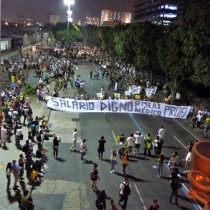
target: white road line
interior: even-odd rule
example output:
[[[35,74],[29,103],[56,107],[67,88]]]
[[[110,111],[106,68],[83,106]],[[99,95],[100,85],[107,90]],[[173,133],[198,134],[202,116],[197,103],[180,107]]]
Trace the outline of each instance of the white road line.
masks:
[[[136,190],[140,200],[142,202],[143,206],[144,209],[147,210],[147,209],[144,202],[142,197],[138,189],[138,187],[137,187],[135,182],[133,181],[134,186]]]
[[[134,186],[137,193],[141,202],[143,205],[144,210],[148,210],[147,209],[144,202],[142,197],[136,184],[134,180],[133,182]],[[113,130],[112,129],[112,133],[115,140],[116,142],[116,136]]]
[[[116,136],[113,130],[112,129],[112,133],[115,140],[116,142]]]
[[[186,147],[177,137],[173,135],[173,136],[177,142],[178,141],[184,148],[185,150],[186,148]]]
[[[178,124],[189,133],[196,139],[200,141],[200,139],[196,136],[188,129],[180,123],[175,119],[173,120]]]
[[[93,85],[93,83],[91,82],[92,87]]]

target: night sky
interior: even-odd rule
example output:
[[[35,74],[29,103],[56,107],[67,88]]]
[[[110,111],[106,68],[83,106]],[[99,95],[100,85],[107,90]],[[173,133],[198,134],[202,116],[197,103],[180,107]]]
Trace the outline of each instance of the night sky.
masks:
[[[55,14],[60,15],[61,21],[65,21],[67,14],[66,15],[67,10],[67,6],[64,5],[63,0],[2,0],[2,20],[11,21],[17,21],[19,15],[24,17],[28,17],[34,19],[35,21],[39,21],[44,23],[49,22],[49,14]],[[132,6],[132,0],[75,0],[75,5],[72,6],[73,14],[73,20],[76,21],[80,20],[84,21],[86,15],[96,16],[100,16],[100,11],[103,9],[112,9],[127,10],[131,10]]]

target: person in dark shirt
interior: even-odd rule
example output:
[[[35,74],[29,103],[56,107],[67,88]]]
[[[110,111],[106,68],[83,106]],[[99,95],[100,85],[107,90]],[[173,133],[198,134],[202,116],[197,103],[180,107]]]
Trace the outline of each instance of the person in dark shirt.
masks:
[[[98,158],[102,160],[103,158],[103,154],[105,150],[105,146],[106,140],[105,141],[104,136],[100,136],[102,137],[98,140],[99,145],[98,146]]]
[[[157,199],[154,199],[153,203],[152,204],[148,209],[149,210],[159,210],[160,208],[160,207],[158,203]]]

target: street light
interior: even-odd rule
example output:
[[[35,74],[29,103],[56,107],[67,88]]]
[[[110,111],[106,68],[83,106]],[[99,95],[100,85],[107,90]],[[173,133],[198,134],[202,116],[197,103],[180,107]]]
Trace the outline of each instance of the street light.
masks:
[[[67,28],[66,43],[66,72],[65,76],[66,76],[68,69],[68,62],[67,64],[68,56],[68,46],[69,30],[69,22],[72,22],[73,21],[72,16],[72,12],[70,8],[71,5],[74,5],[74,0],[64,0],[64,4],[68,6],[67,15]]]

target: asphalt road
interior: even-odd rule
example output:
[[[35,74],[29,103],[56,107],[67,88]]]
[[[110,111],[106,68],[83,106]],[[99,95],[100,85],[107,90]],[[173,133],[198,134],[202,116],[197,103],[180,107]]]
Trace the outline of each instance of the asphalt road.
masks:
[[[109,161],[111,153],[112,146],[116,144],[115,140],[115,136],[119,134],[124,133],[126,137],[137,130],[139,130],[143,133],[150,133],[153,138],[156,136],[157,132],[161,125],[165,126],[166,132],[164,142],[163,153],[168,159],[175,150],[178,151],[181,161],[185,156],[185,147],[189,142],[198,139],[202,139],[202,132],[192,128],[189,120],[178,120],[142,115],[106,113],[87,113],[77,114],[52,111],[49,115],[49,111],[41,101],[33,100],[32,104],[33,110],[35,115],[44,115],[49,118],[51,132],[61,136],[61,141],[59,149],[59,158],[55,160],[52,154],[52,140],[46,141],[44,145],[48,155],[49,159],[47,163],[47,167],[44,171],[44,179],[43,183],[35,188],[32,195],[36,205],[34,210],[56,210],[60,209],[73,210],[95,210],[95,201],[96,195],[92,190],[90,184],[90,173],[93,163],[98,163],[99,175],[101,179],[98,183],[99,190],[105,189],[108,196],[113,198],[117,204],[118,198],[118,187],[123,180],[121,163],[118,158],[116,169],[116,173],[111,174]],[[173,210],[178,208],[168,203],[170,188],[168,177],[169,173],[166,164],[163,173],[163,178],[157,178],[157,171],[152,167],[155,162],[154,158],[143,156],[143,147],[140,154],[130,158],[126,173],[130,176],[130,180],[132,191],[128,201],[128,210],[146,210],[152,202],[154,198],[158,199],[161,210]],[[77,72],[85,81],[86,90],[91,99],[100,90],[102,86],[107,90],[108,84],[108,80],[90,80],[89,75],[89,71],[98,68],[94,65],[80,65]],[[79,128],[79,136],[78,147],[81,139],[86,138],[87,140],[88,151],[85,157],[88,160],[84,163],[80,162],[80,154],[76,152],[70,152],[69,148],[72,142],[72,135],[74,128]],[[182,207],[180,209],[190,210],[199,209],[192,201],[187,198],[187,191],[189,184],[185,175],[183,173],[184,187],[179,192],[180,203]],[[3,209],[17,209],[14,192],[5,197],[5,188],[1,187],[1,202],[0,207]],[[8,144],[9,151],[1,150],[1,161],[4,168],[8,161],[17,158],[19,154],[13,144]],[[103,135],[107,141],[105,148],[104,160],[102,161],[97,159],[97,155],[98,139]],[[65,93],[60,90],[60,97],[75,97],[78,92],[74,89],[70,89]],[[29,80],[30,84],[37,84],[37,78],[34,77],[34,73],[32,70]],[[4,173],[0,173],[0,183],[3,187],[6,181]],[[180,172],[185,170],[180,166]],[[26,183],[27,187],[31,186]],[[53,84],[50,88],[53,89]]]
[[[115,140],[115,136],[119,134],[124,133],[126,137],[137,130],[145,134],[149,132],[154,139],[161,125],[165,126],[166,132],[162,153],[169,159],[171,155],[174,151],[178,151],[181,161],[185,156],[185,146],[191,141],[198,139],[202,139],[202,131],[192,130],[190,120],[177,120],[144,115],[111,113],[83,113],[71,118],[80,131],[80,138],[87,138],[88,151],[86,157],[87,163],[80,163],[80,153],[69,152],[69,142],[72,142],[71,134],[66,142],[61,144],[60,149],[62,153],[61,163],[52,161],[52,167],[48,168],[55,173],[48,172],[47,179],[52,179],[56,178],[73,182],[81,182],[86,183],[87,188],[88,200],[91,210],[95,209],[95,201],[96,195],[90,188],[90,181],[89,174],[93,163],[98,163],[99,175],[101,179],[98,184],[100,190],[105,189],[108,196],[113,198],[117,204],[118,198],[118,188],[123,179],[121,163],[119,159],[116,168],[116,174],[110,174],[110,164],[109,162],[112,146],[116,144]],[[152,167],[155,162],[154,158],[143,156],[143,150],[141,147],[141,153],[130,158],[126,172],[130,177],[130,181],[132,188],[132,193],[129,198],[128,205],[128,210],[147,209],[155,197],[158,200],[162,210],[177,209],[177,207],[168,203],[170,188],[170,184],[168,178],[169,172],[166,163],[164,169],[163,178],[157,178],[157,171]],[[108,84],[108,80],[90,80],[89,75],[89,71],[98,68],[94,65],[80,65],[77,73],[85,80],[85,85],[87,93],[92,97],[100,90],[102,86],[107,90]],[[187,198],[187,191],[189,184],[186,176],[182,174],[184,183],[184,187],[179,190],[179,196],[181,209],[191,210],[200,208],[194,202]],[[106,148],[103,161],[97,159],[97,155],[98,139],[103,135],[107,141]],[[51,119],[60,119],[68,118],[67,116],[72,114],[56,112],[52,112]],[[68,127],[65,119],[63,124],[60,120],[61,125],[58,125],[64,133],[68,131]],[[75,90],[69,90],[72,96],[77,94]],[[73,127],[70,127],[68,132],[72,133]],[[180,172],[185,171],[181,165]],[[50,151],[51,145],[48,145],[49,152]],[[55,123],[53,123],[52,129],[54,129]]]

